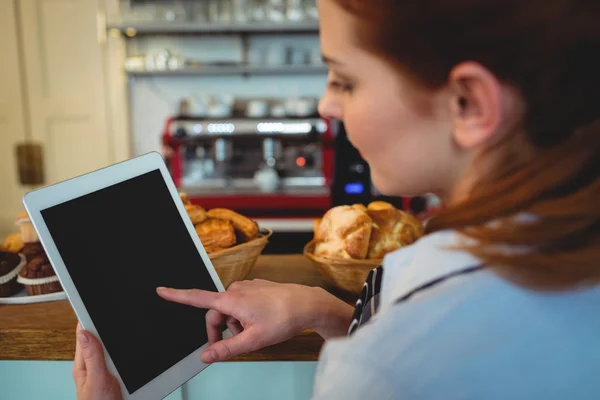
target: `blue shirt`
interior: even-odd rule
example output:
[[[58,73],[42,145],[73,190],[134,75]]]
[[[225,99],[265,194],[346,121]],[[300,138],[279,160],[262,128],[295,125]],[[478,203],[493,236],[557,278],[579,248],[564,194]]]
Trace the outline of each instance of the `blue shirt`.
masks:
[[[388,255],[384,261],[381,298],[376,314],[350,337],[331,340],[323,347],[315,379],[313,400],[352,399],[441,399],[445,400],[466,399],[522,400],[539,399],[600,399],[600,287],[585,290],[547,293],[524,289],[502,279],[486,268],[453,277],[416,293],[401,304],[395,301],[428,283],[473,266],[480,265],[481,261],[464,251],[450,249],[458,243],[459,235],[451,230],[427,235],[413,245]]]

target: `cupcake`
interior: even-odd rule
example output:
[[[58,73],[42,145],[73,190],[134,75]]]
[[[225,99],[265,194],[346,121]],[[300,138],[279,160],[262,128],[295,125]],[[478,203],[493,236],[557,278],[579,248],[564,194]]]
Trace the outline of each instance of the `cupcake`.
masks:
[[[22,287],[17,281],[19,273],[21,272],[26,262],[25,258],[15,253],[7,252],[0,252],[0,297],[9,297],[21,291]]]
[[[41,255],[45,256],[45,252],[43,247],[41,243],[37,242],[35,243],[26,243],[20,252],[26,259],[28,261],[29,261],[36,256]]]
[[[30,259],[20,272],[17,281],[26,287],[27,292],[30,296],[46,294],[63,291],[56,274],[45,254],[42,255],[37,255]]]
[[[20,229],[21,240],[25,243],[30,243],[39,242],[39,239],[34,227],[27,213],[23,212],[17,215],[17,224]]]

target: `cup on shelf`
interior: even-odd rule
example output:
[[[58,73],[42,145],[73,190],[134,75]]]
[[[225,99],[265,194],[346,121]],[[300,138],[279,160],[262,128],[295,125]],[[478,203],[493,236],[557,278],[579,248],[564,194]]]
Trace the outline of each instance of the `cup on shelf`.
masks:
[[[247,103],[246,114],[247,118],[262,118],[268,115],[268,105],[266,101],[262,100],[252,100]]]
[[[248,21],[256,23],[262,23],[267,19],[264,2],[261,0],[252,0],[251,4],[248,9]]]
[[[286,116],[297,116],[297,111],[296,113],[297,107],[297,103],[298,99],[294,98],[289,98],[284,101],[285,112]]]
[[[315,21],[319,21],[318,10],[316,3],[316,0],[303,0],[303,2],[304,16],[306,20]]]
[[[169,58],[168,63],[168,69],[171,70],[177,70],[185,68],[185,60],[180,56],[173,56]]]
[[[177,1],[167,5],[156,6],[157,13],[158,15],[158,19],[168,22],[179,22],[186,21],[190,15],[189,5],[181,1]]]
[[[307,117],[317,113],[318,102],[314,99],[310,99],[306,98],[304,99],[300,99],[296,101],[296,116],[301,117]]]
[[[287,0],[286,9],[286,19],[291,22],[299,22],[303,21],[305,17],[304,14],[304,8],[301,0]]]
[[[128,71],[142,71],[146,69],[146,58],[142,56],[135,56],[131,57],[127,57],[124,64],[125,66],[125,70]]]
[[[159,52],[155,57],[155,68],[158,70],[163,71],[168,69],[169,61],[171,57],[171,56],[170,52],[166,49],[164,49]]]
[[[248,9],[249,5],[247,0],[232,0],[233,16],[233,21],[237,24],[244,24],[248,22]]]
[[[231,108],[225,104],[221,104],[217,103],[210,106],[209,106],[207,114],[209,118],[227,118],[227,117],[231,116]]]
[[[286,116],[286,110],[285,105],[281,102],[276,102],[271,106],[270,111],[270,116],[276,118],[282,118]]]
[[[275,23],[281,23],[285,21],[286,17],[284,0],[267,0],[265,6],[266,19],[270,22]]]

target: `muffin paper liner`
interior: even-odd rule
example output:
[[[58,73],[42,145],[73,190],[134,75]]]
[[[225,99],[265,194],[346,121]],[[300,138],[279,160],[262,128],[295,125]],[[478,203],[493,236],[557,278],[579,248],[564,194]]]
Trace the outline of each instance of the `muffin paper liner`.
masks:
[[[7,274],[3,276],[0,276],[0,285],[5,284],[9,282],[17,276],[26,264],[27,262],[24,256],[19,254],[21,261],[12,271]]]

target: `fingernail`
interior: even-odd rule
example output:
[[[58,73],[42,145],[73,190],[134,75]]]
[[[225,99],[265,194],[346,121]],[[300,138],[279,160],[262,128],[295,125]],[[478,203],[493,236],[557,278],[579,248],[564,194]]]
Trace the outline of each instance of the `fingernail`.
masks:
[[[207,350],[209,351],[205,351],[202,355],[202,361],[206,363],[212,363],[217,360],[217,355],[215,351],[213,350]]]
[[[79,332],[77,332],[77,338],[80,344],[84,346],[88,344],[89,340],[89,339],[85,333],[81,331]]]
[[[167,288],[165,287],[159,287],[156,289],[159,293],[160,292],[167,290]]]

